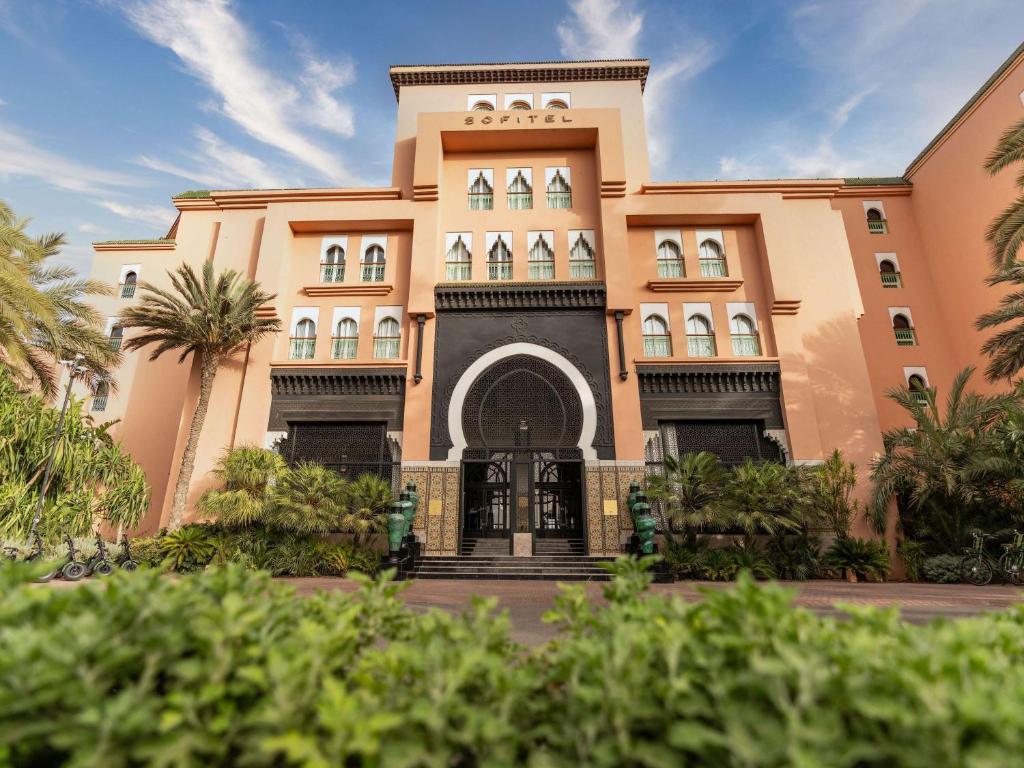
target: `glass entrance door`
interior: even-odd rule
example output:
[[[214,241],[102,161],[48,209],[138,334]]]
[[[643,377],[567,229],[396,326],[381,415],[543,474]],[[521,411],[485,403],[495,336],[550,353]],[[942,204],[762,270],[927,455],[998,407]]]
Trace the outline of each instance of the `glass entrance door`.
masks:
[[[536,538],[578,538],[582,536],[582,462],[560,460],[551,453],[535,453],[532,464],[533,506],[533,525]]]
[[[465,538],[508,538],[512,524],[510,498],[512,466],[509,456],[502,455],[487,461],[468,461],[464,463],[464,495],[463,504],[464,524],[463,529]]]

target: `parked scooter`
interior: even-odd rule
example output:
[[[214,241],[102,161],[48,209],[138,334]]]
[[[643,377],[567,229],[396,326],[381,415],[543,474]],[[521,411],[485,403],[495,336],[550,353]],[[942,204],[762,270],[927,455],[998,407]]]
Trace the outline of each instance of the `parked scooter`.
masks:
[[[139,563],[134,560],[130,548],[129,537],[124,535],[121,542],[121,552],[116,561],[119,568],[129,572],[137,570]]]
[[[113,573],[114,567],[108,558],[106,545],[101,535],[97,532],[96,537],[97,552],[89,561],[87,566],[89,574],[101,576],[108,576]]]
[[[70,535],[65,534],[65,540],[68,550],[64,563],[59,566],[59,574],[61,578],[70,581],[78,581],[89,573],[87,565],[78,559],[78,553],[75,548],[74,543]]]

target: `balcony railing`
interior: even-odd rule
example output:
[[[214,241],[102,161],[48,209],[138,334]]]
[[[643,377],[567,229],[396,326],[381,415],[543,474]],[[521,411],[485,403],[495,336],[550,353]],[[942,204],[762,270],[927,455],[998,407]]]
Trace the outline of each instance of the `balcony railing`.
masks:
[[[387,337],[374,338],[374,358],[381,359],[394,359],[399,357],[399,338]]]
[[[886,288],[897,288],[902,287],[901,274],[897,272],[880,272],[882,286]]]
[[[446,280],[451,281],[466,281],[471,280],[472,263],[452,262],[446,264]]]
[[[344,281],[344,273],[345,271],[344,264],[328,263],[322,263],[320,271],[320,282],[325,283],[340,283]]]
[[[691,357],[716,357],[716,348],[715,337],[712,335],[700,335],[692,334],[687,336],[687,341],[688,355]]]
[[[680,278],[684,276],[683,265],[682,260],[672,259],[658,259],[658,276],[661,278]]]
[[[136,283],[123,283],[120,287],[120,297],[124,299],[134,298],[136,287]]]
[[[758,335],[754,334],[732,334],[732,350],[734,356],[760,356],[761,352]]]
[[[868,225],[868,231],[872,234],[883,234],[887,233],[887,220],[872,220],[870,219],[867,221]]]
[[[332,350],[331,355],[332,359],[355,359],[357,354],[358,338],[354,337],[334,337],[332,340]]]
[[[918,389],[911,389],[910,392],[912,400],[921,405],[928,405],[928,397],[927,393]]]
[[[104,411],[107,406],[108,398],[107,394],[93,397],[91,409],[93,411]]]
[[[517,193],[509,192],[507,195],[509,209],[518,210],[532,209],[532,193]]]
[[[304,337],[302,338],[291,338],[290,343],[289,358],[293,360],[302,360],[313,359],[315,354],[316,337],[308,338]]]
[[[596,269],[594,261],[589,261],[579,260],[577,261],[570,261],[570,277],[576,279],[592,279],[596,277]]]
[[[917,344],[916,339],[916,334],[914,328],[894,328],[895,339],[898,346],[914,346]]]
[[[528,272],[528,278],[532,280],[549,280],[554,279],[554,264],[551,262],[530,262]]]
[[[649,358],[660,357],[671,357],[671,337],[667,335],[646,335],[643,337],[644,343],[644,356]]]
[[[723,277],[727,276],[726,260],[721,258],[711,259],[699,259],[701,276],[713,278],[718,277]]]
[[[469,209],[473,211],[480,210],[489,210],[493,209],[493,193],[469,193]]]
[[[571,208],[571,192],[547,192],[547,207],[550,209],[566,209]]]
[[[122,342],[122,337],[118,336],[114,337],[110,337],[109,342],[110,348],[115,351],[121,350]]]
[[[488,280],[512,280],[512,264],[509,262],[488,262]]]
[[[385,264],[363,264],[361,267],[361,282],[384,282]]]

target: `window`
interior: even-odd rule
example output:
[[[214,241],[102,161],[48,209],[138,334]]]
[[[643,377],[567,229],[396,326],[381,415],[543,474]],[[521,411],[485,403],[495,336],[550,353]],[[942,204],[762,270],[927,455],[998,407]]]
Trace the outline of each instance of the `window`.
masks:
[[[528,102],[518,99],[511,102],[508,107],[508,110],[528,110],[533,109]]]
[[[882,286],[886,288],[897,288],[902,287],[901,274],[892,261],[886,259],[879,262],[879,269]]]
[[[331,359],[353,359],[357,356],[358,336],[358,326],[353,318],[344,318],[337,323],[332,344]]]
[[[877,208],[869,208],[866,213],[869,234],[882,234],[887,233],[887,223],[882,214]]]
[[[702,277],[723,277],[727,276],[726,262],[722,252],[722,246],[716,241],[710,238],[704,240],[700,245],[698,254],[699,258],[700,272]]]
[[[120,297],[123,299],[128,299],[134,297],[137,282],[137,274],[133,271],[129,271],[125,276],[120,291]]]
[[[345,259],[345,253],[343,248],[338,245],[331,245],[322,258],[320,272],[320,281],[323,283],[340,283],[344,281]]]
[[[902,346],[917,346],[916,333],[909,319],[904,314],[895,314],[892,319],[892,323],[897,345]]]
[[[570,249],[569,255],[570,277],[576,279],[592,279],[596,277],[595,256],[594,248],[588,240],[585,232],[580,231]],[[570,238],[575,233],[570,230]]]
[[[532,185],[527,177],[528,169],[515,169],[515,174],[508,186],[507,191],[508,205],[509,209],[516,210],[532,209]]]
[[[645,318],[643,328],[644,356],[649,358],[660,357],[672,357],[671,338],[667,322],[660,315],[652,314]]]
[[[398,321],[391,317],[384,317],[377,325],[374,341],[374,357],[380,359],[397,359],[399,355],[400,329]]]
[[[463,239],[460,233],[446,253],[446,281],[467,281],[471,279],[472,266],[471,261],[471,254]]]
[[[123,328],[118,325],[114,325],[110,331],[109,342],[111,349],[116,351],[121,348],[123,337]]]
[[[733,317],[731,322],[732,350],[734,356],[759,356],[761,352],[755,323],[750,317],[744,314],[738,314]]]
[[[384,250],[379,244],[372,244],[364,253],[361,267],[361,278],[362,282],[383,282],[385,270],[385,255]]]
[[[571,207],[571,188],[567,179],[568,169],[556,168],[551,179],[547,185],[547,207],[553,209],[567,209]]]
[[[692,357],[714,357],[717,353],[715,338],[710,320],[702,314],[692,314],[687,321],[687,337],[688,355]]]
[[[95,412],[100,412],[106,410],[109,394],[109,384],[105,381],[100,381],[96,386],[94,391],[91,410]]]
[[[920,404],[924,405],[928,403],[928,398],[927,385],[923,377],[917,374],[912,374],[908,379],[908,388],[913,399]]]
[[[503,239],[502,235],[499,234],[494,242],[488,252],[488,280],[512,280],[512,254],[510,249]]]
[[[295,360],[313,359],[315,354],[316,336],[316,324],[308,318],[299,321],[295,328],[294,334],[290,340],[289,358]]]
[[[484,111],[489,112],[494,111],[494,107],[489,101],[485,100],[479,100],[474,102],[471,108],[472,111]]]
[[[679,246],[673,240],[664,240],[658,245],[657,252],[658,276],[661,278],[680,278],[685,276],[682,257]]]
[[[564,101],[560,99],[552,99],[546,104],[546,109],[569,109],[568,104]]]
[[[535,241],[528,254],[528,278],[532,280],[549,280],[554,279],[554,254],[552,249],[547,243],[543,234],[538,234]]]
[[[493,186],[488,180],[484,170],[478,171],[469,188],[469,210],[489,210],[493,209]]]

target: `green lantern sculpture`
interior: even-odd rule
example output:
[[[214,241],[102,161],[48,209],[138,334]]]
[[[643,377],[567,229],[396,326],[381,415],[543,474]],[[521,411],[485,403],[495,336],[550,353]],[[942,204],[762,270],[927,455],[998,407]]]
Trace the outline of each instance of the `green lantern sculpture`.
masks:
[[[417,491],[417,484],[413,481],[409,481],[406,486],[406,491],[413,506],[414,518],[415,520],[415,513],[418,512],[420,498]]]
[[[632,517],[633,515],[633,509],[636,502],[636,498],[641,492],[641,487],[639,481],[631,481],[629,488],[629,494],[627,498],[627,507]]]
[[[387,518],[389,551],[394,559],[397,555],[401,547],[405,531],[406,521],[401,501],[396,501],[391,504],[391,508]]]
[[[645,555],[654,553],[654,537],[656,526],[656,521],[651,511],[650,505],[646,499],[646,495],[640,491],[635,498],[633,507],[634,523],[639,545],[639,553]]]
[[[405,522],[405,527],[403,533],[403,537],[409,537],[412,533],[412,529],[415,516],[415,508],[407,491],[402,491],[399,498],[399,502]]]

